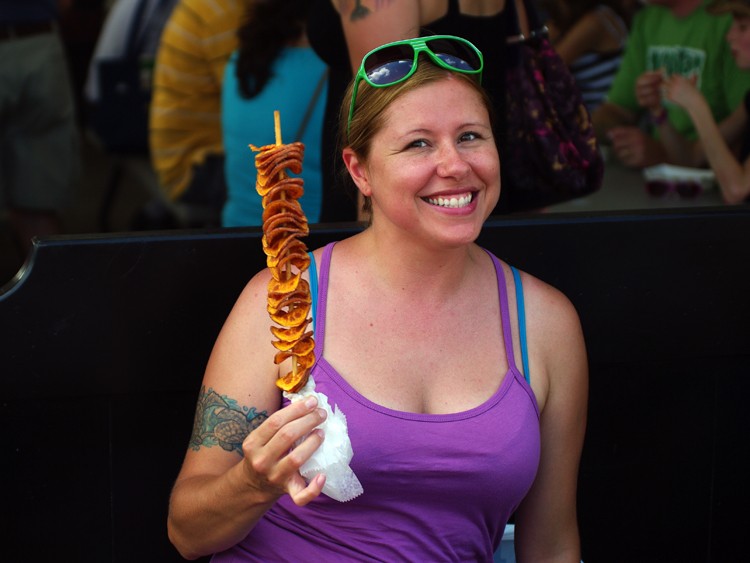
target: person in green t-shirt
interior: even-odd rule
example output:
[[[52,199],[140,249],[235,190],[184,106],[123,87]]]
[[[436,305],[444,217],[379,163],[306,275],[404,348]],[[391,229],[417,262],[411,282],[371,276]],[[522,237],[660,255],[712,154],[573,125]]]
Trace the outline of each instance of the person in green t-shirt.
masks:
[[[660,122],[659,134],[664,146],[673,161],[682,166],[710,166],[715,172],[722,197],[727,204],[745,204],[750,198],[750,91],[746,92],[744,99],[727,118],[719,122],[714,119],[707,101],[697,86],[694,78],[673,75],[659,80],[652,89],[639,91],[639,100],[642,106],[647,107],[656,122]],[[733,21],[726,38],[738,67],[750,73],[750,0],[714,0],[707,10],[713,13],[731,13]],[[688,113],[697,131],[698,140],[690,140],[680,135],[664,116],[666,103],[676,104]]]
[[[659,139],[656,124],[649,122],[649,112],[638,102],[637,89],[642,88],[652,89],[654,81],[661,80],[662,76],[679,75],[692,78],[706,99],[716,120],[722,120],[740,103],[750,86],[750,73],[738,69],[725,38],[731,24],[731,15],[711,15],[705,10],[709,0],[653,0],[635,15],[631,32],[621,66],[604,103],[593,113],[592,119],[601,143],[611,145],[613,155],[626,166],[639,168],[672,161]],[[696,134],[692,121],[686,111],[676,105],[667,103],[661,119],[668,119],[673,128],[687,138],[695,138]]]

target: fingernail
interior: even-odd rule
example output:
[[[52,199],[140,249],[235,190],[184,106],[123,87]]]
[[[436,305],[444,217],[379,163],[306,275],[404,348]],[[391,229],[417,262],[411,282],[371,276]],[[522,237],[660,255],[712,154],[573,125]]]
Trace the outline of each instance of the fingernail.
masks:
[[[320,420],[325,420],[327,416],[327,413],[325,409],[319,409],[317,410],[318,416],[322,419]]]
[[[316,397],[312,396],[305,400],[305,406],[309,408],[312,408],[316,406],[318,401]]]

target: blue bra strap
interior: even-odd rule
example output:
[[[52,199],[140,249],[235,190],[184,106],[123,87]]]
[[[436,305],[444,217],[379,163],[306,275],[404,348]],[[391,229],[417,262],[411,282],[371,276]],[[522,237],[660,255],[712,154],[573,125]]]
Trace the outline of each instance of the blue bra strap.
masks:
[[[516,290],[517,313],[518,317],[523,372],[527,383],[530,383],[530,376],[528,362],[528,355],[526,335],[525,309],[522,282],[518,271],[515,267],[510,266],[514,279]]]
[[[309,281],[311,297],[311,315],[313,322],[316,317],[317,298],[318,290],[318,279],[315,259],[312,252],[308,252],[309,258],[310,256],[309,274],[310,281]]]

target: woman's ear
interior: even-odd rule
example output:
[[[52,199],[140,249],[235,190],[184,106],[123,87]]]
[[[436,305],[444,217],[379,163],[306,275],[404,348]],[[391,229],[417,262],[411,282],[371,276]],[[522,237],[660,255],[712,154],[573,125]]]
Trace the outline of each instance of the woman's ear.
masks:
[[[369,197],[371,194],[371,190],[368,173],[366,165],[352,149],[348,147],[343,150],[342,157],[345,165],[352,179],[362,194]]]

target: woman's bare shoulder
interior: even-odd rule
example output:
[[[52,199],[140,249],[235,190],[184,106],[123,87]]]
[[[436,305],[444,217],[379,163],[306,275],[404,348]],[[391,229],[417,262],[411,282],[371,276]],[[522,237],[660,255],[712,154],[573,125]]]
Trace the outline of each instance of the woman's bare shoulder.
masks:
[[[528,273],[523,273],[523,287],[526,307],[527,321],[529,328],[537,331],[544,336],[544,340],[555,341],[579,330],[580,322],[578,313],[574,305],[567,295],[556,287]]]
[[[587,370],[587,361],[583,331],[578,313],[572,301],[562,291],[550,284],[528,273],[522,273],[522,280],[525,306],[526,326],[532,377],[532,385],[538,394],[540,406],[544,404],[548,392],[558,383],[564,385],[581,378],[586,378]]]

